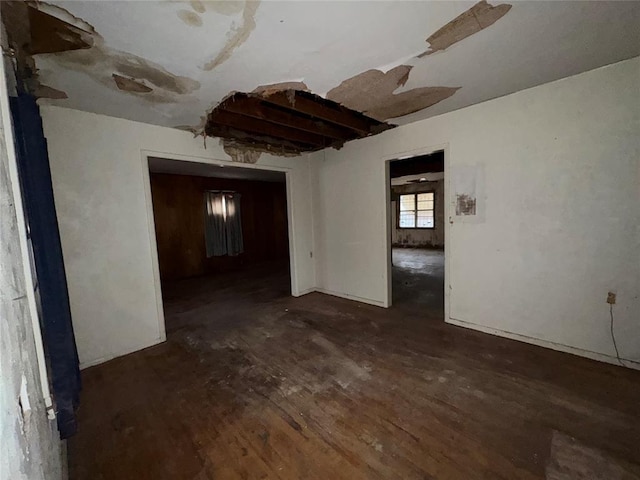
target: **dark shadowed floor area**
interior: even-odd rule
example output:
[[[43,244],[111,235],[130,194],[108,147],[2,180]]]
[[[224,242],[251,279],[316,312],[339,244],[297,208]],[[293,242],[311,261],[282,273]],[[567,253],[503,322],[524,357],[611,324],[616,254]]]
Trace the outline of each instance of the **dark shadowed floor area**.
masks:
[[[444,251],[440,249],[392,248],[392,305],[400,307],[412,307],[441,319],[444,314]]]
[[[270,265],[249,272],[187,280],[164,286],[168,342],[83,371],[84,388],[79,415],[79,433],[68,442],[71,479],[351,479],[590,479],[613,480],[640,478],[640,372],[597,362],[444,324],[440,317],[429,317],[423,308],[405,303],[388,310],[316,293],[299,298],[290,298],[287,269]]]

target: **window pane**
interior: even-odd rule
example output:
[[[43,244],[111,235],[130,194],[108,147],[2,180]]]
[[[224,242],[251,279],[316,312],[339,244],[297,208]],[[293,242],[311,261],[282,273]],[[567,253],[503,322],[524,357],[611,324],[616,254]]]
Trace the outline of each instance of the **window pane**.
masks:
[[[399,222],[400,228],[415,228],[415,216],[413,212],[401,212]]]
[[[415,195],[411,194],[412,195],[401,195],[400,198],[400,210],[403,211],[410,211],[415,210]]]
[[[429,201],[433,201],[434,199],[434,193],[432,192],[428,192],[430,193],[422,193],[417,195],[418,199],[418,202]]]
[[[418,212],[417,225],[418,228],[434,228],[434,221],[433,212]]]
[[[434,208],[434,204],[433,200],[429,201],[418,201],[418,210],[431,210],[431,212]]]

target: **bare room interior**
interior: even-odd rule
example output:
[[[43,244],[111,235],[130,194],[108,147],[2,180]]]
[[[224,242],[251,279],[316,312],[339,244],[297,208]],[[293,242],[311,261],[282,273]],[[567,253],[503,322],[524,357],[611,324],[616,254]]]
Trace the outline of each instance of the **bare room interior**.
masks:
[[[444,150],[431,153],[393,160],[389,164],[390,213],[389,218],[389,227],[391,231],[391,243],[392,287],[391,304],[397,306],[410,306],[422,311],[425,318],[432,317],[444,317],[444,285],[445,245],[444,232],[445,228],[444,199],[445,182],[444,169]]]
[[[56,1],[0,1],[3,60],[0,73],[0,430],[0,480],[169,479],[476,479],[617,480],[640,479],[640,53],[640,1],[450,1]]]

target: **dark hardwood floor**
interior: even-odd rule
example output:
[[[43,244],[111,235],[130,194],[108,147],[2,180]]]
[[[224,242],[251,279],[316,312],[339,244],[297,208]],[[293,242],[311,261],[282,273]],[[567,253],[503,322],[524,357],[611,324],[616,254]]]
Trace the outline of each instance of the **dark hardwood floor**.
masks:
[[[444,324],[437,309],[427,317],[409,303],[386,310],[320,294],[289,298],[287,270],[263,267],[247,273],[194,279],[164,286],[168,342],[83,371],[84,384],[78,434],[68,442],[71,479],[397,479],[640,479],[640,372],[609,365]]]

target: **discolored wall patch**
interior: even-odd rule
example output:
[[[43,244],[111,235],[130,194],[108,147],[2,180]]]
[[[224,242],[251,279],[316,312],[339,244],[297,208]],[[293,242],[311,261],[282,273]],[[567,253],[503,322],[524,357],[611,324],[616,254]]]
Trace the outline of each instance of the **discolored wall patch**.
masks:
[[[444,50],[454,44],[492,25],[498,20],[508,13],[512,6],[509,4],[501,4],[494,7],[484,0],[482,0],[451,21],[427,38],[430,48],[418,57],[423,57],[439,51]]]
[[[401,65],[384,73],[379,70],[372,69],[344,81],[337,87],[328,92],[327,98],[379,120],[384,120],[404,116],[431,106],[453,95],[461,87],[425,87],[417,88],[396,94],[395,90],[404,85],[408,79],[412,66]]]
[[[261,1],[246,1],[242,10],[242,24],[233,27],[230,31],[228,39],[221,51],[210,61],[206,63],[202,68],[207,71],[212,70],[226,61],[230,58],[235,50],[239,47],[248,39],[252,32],[256,27],[255,16]],[[212,2],[215,4],[224,4],[216,6],[216,11],[229,6],[226,4],[238,4],[242,5],[243,2]]]
[[[466,194],[456,194],[456,216],[472,216],[476,215],[476,199],[470,195]]]

